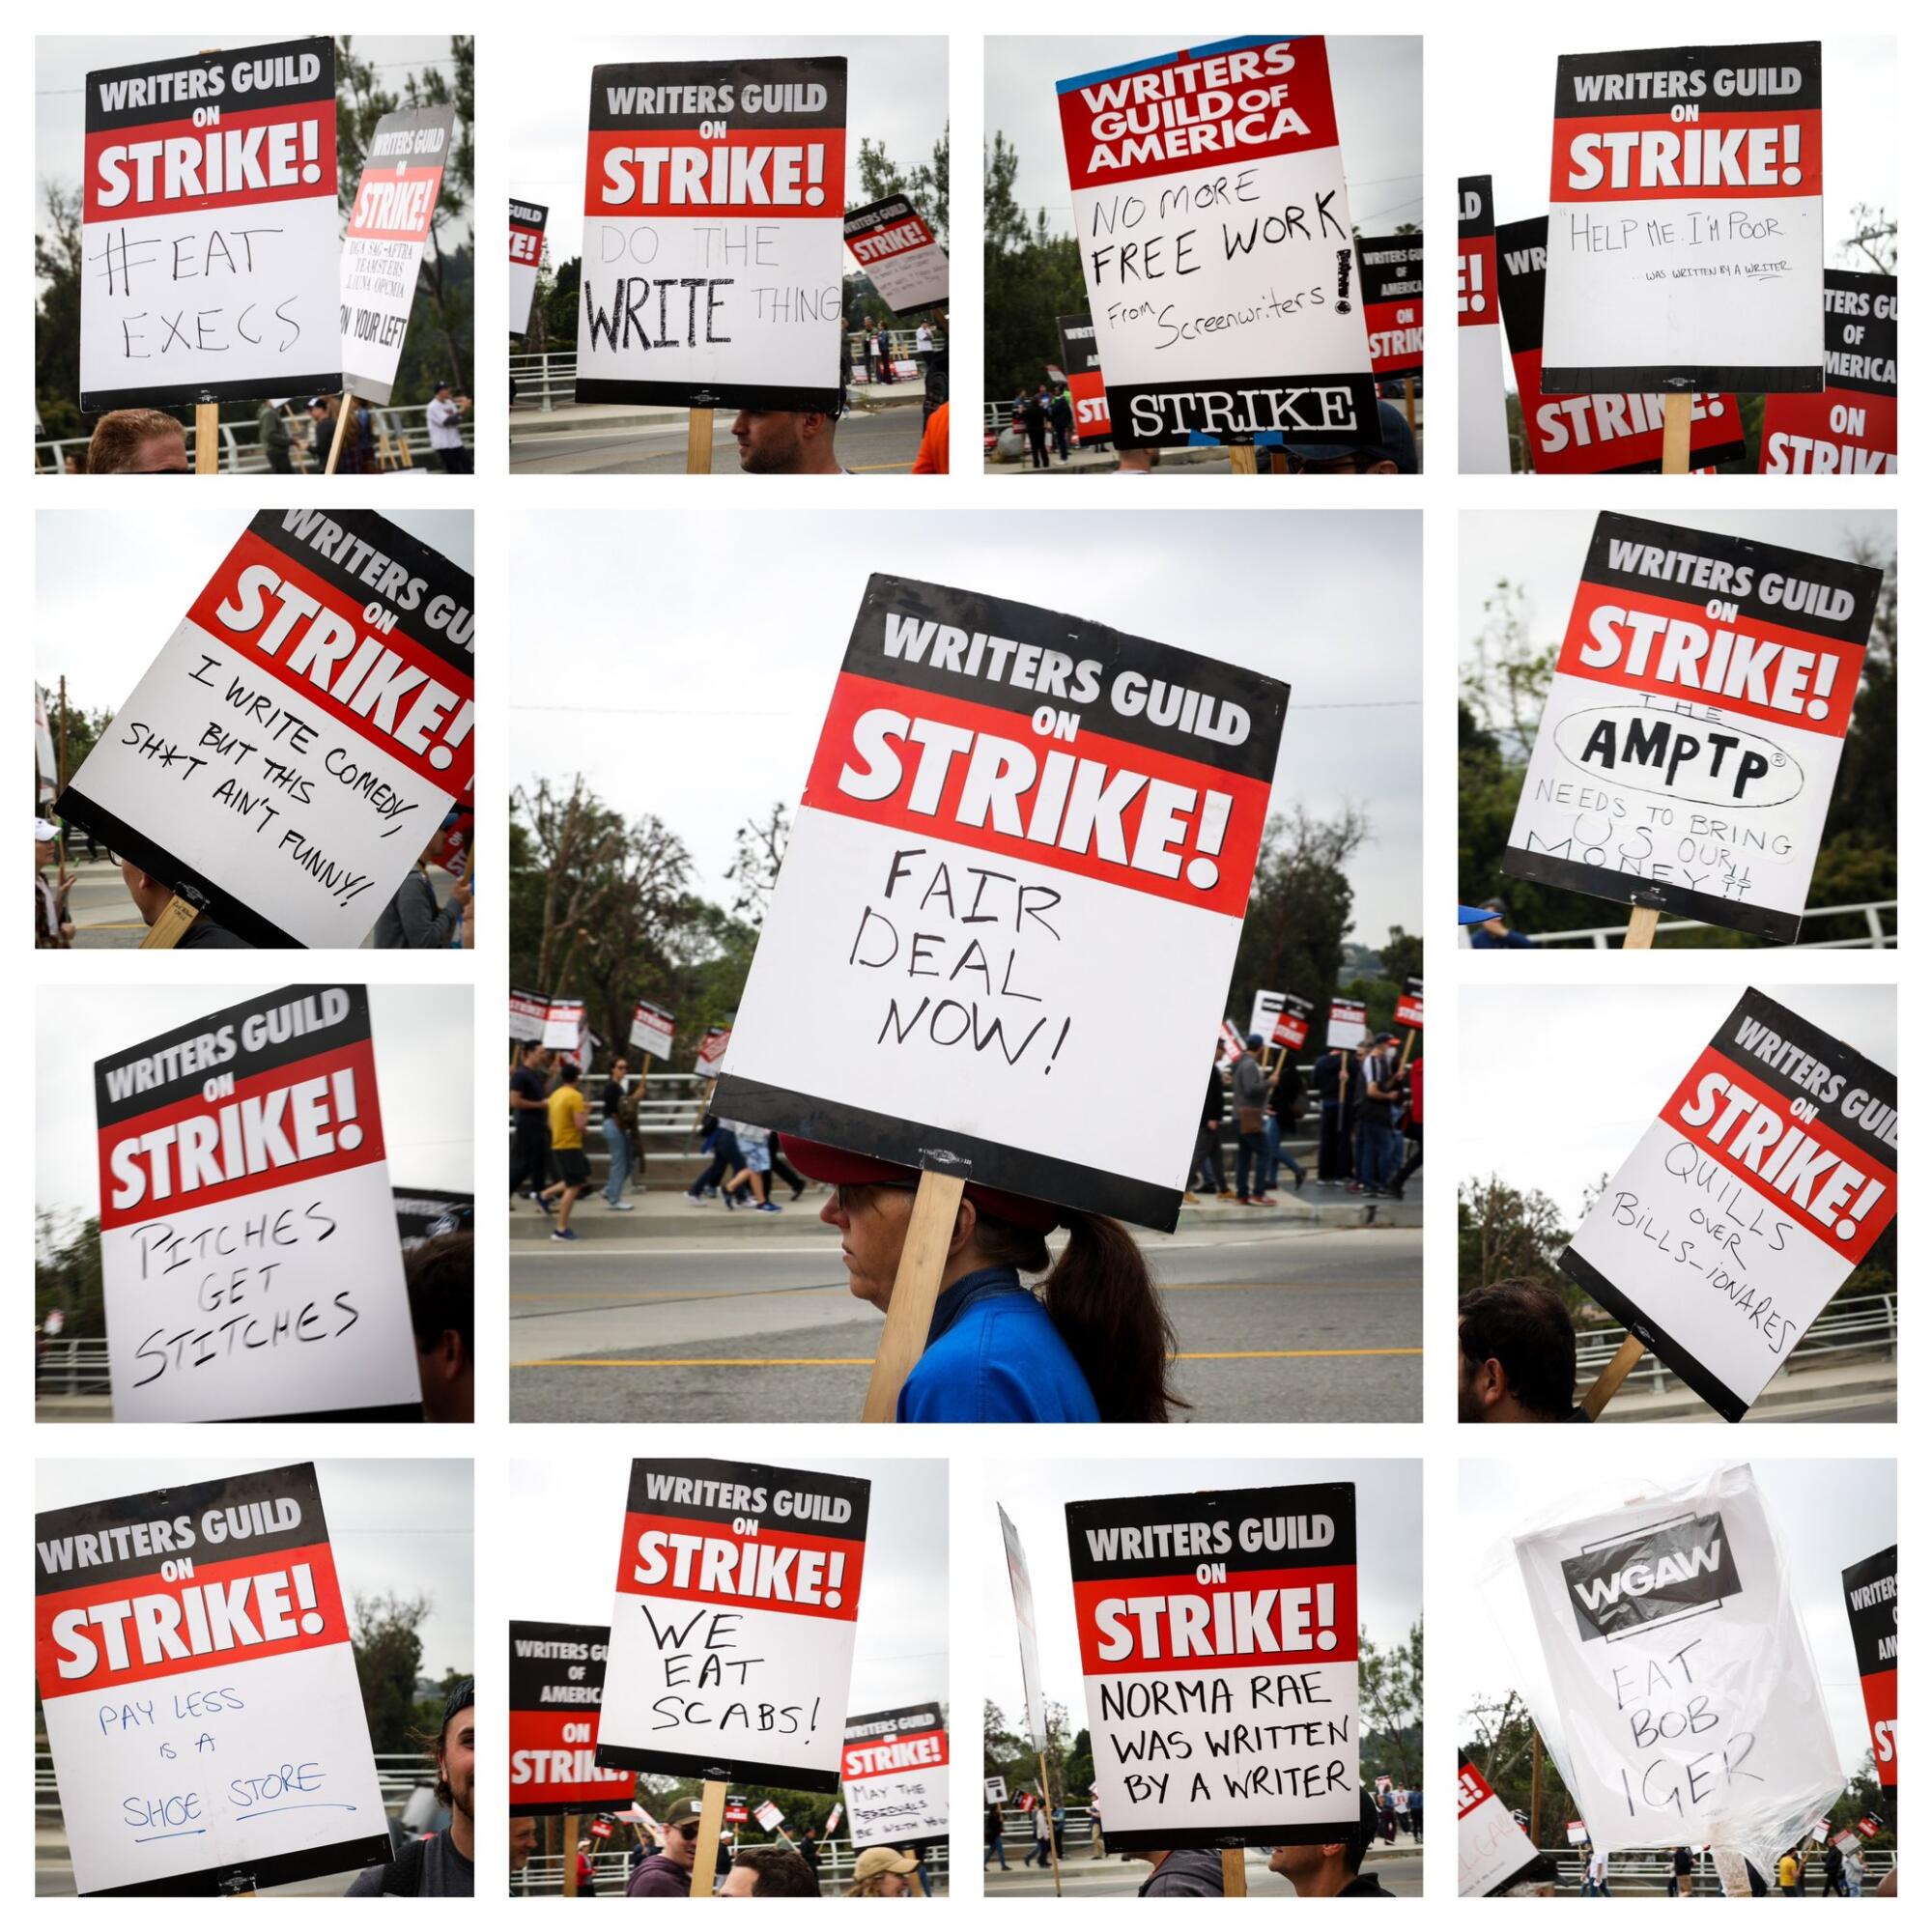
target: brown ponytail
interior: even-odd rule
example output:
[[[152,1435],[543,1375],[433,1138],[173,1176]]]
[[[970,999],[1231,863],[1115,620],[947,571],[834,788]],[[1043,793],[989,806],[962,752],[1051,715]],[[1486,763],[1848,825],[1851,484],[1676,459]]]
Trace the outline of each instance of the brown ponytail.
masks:
[[[1095,1399],[1101,1422],[1166,1422],[1190,1406],[1174,1388],[1170,1371],[1177,1339],[1139,1247],[1123,1225],[1109,1217],[1073,1213],[1067,1220],[1067,1240],[1058,1263],[1053,1262],[1042,1235],[980,1214],[975,1230],[975,1245],[989,1264],[1009,1266],[1028,1274],[1046,1274],[1037,1292]]]

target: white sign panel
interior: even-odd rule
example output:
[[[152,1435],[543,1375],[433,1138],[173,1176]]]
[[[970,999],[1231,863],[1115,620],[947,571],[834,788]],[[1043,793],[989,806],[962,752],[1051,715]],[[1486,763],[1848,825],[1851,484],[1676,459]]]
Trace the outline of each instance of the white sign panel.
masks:
[[[1016,1529],[1003,1508],[998,1508],[1018,1634],[1028,1735],[1037,1751],[1044,1751],[1047,1741],[1036,1609],[1024,1549]]]
[[[947,1734],[936,1703],[847,1718],[841,1773],[855,1851],[874,1845],[945,1844],[948,1835],[950,1761]]]
[[[1458,424],[1460,473],[1507,473],[1511,468],[1503,374],[1503,347],[1492,177],[1463,177],[1459,183],[1457,264]]]
[[[897,194],[846,212],[843,224],[844,237],[852,257],[871,281],[881,299],[897,315],[939,304],[948,299],[949,266],[946,254],[928,224],[904,195]]]
[[[1533,1844],[1477,1769],[1464,1758],[1459,1766],[1458,1811],[1459,1895],[1465,1896],[1496,1896],[1517,1884],[1526,1882],[1540,1856]]]
[[[672,1051],[675,1019],[672,1013],[648,1002],[639,1001],[636,1008],[629,1037],[631,1047],[660,1060],[668,1060]]]
[[[509,211],[508,312],[510,321],[509,333],[520,336],[527,334],[543,251],[548,207],[512,199]]]

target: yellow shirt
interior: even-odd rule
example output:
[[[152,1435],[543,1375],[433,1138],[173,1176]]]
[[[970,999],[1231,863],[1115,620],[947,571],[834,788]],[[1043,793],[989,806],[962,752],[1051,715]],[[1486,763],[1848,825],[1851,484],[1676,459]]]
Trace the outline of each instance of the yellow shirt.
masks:
[[[583,1144],[583,1130],[587,1108],[581,1091],[573,1085],[560,1085],[550,1096],[548,1102],[552,1148],[558,1151],[581,1150]]]
[[[1778,1884],[1781,1889],[1795,1889],[1797,1883],[1799,1870],[1798,1860],[1787,1852],[1779,1861],[1777,1869]]]

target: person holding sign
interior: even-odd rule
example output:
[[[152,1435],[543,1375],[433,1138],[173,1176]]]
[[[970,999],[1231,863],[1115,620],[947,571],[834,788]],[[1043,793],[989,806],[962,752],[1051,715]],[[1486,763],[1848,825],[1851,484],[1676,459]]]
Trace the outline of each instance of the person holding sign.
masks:
[[[1525,1279],[1490,1284],[1463,1296],[1459,1309],[1459,1423],[1590,1422],[1590,1415],[1574,1402],[1577,1363],[1576,1334],[1567,1306],[1556,1289]]]
[[[631,1874],[624,1895],[631,1898],[690,1897],[692,1889],[692,1873],[702,1807],[699,1800],[679,1800],[668,1808],[659,1834],[659,1850],[646,1856]]]
[[[466,1677],[448,1691],[435,1747],[437,1770],[436,1798],[451,1811],[448,1828],[426,1838],[412,1838],[388,1864],[364,1869],[349,1887],[346,1896],[474,1896],[474,1681]]]
[[[1030,1422],[1166,1421],[1184,1405],[1169,1379],[1174,1334],[1139,1248],[1120,1222],[971,1183],[956,1209],[924,1351],[898,1392],[897,1420]],[[818,1218],[838,1230],[852,1294],[884,1312],[890,1306],[911,1218],[919,1170],[784,1135],[780,1144],[800,1172],[834,1188]],[[1050,1257],[1044,1236],[1059,1225],[1067,1228],[1067,1243],[1057,1262]],[[1021,1273],[1045,1275],[1037,1293],[1023,1285]]]
[[[190,474],[185,427],[175,417],[155,409],[128,409],[110,412],[99,418],[90,439],[87,456],[87,473]]]
[[[1392,1897],[1374,1873],[1362,1872],[1363,1861],[1377,1834],[1378,1823],[1374,1803],[1367,1792],[1361,1793],[1361,1816],[1357,1828],[1335,1841],[1319,1844],[1295,1844],[1277,1847],[1271,1853],[1267,1869],[1288,1881],[1298,1898],[1341,1896]]]

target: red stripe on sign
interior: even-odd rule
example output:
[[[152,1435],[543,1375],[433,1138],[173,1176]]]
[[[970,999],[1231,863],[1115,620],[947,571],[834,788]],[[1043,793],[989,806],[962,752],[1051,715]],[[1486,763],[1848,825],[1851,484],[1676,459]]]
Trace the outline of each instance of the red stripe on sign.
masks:
[[[1580,582],[1557,663],[1560,673],[1805,730],[1826,737],[1842,738],[1848,727],[1861,673],[1865,647],[1788,626],[1747,617],[1717,618],[1695,602],[1584,581]]]
[[[1897,1672],[1895,1667],[1861,1677],[1861,1684],[1879,1783],[1886,1788],[1895,1788],[1897,1779]]]
[[[908,253],[931,243],[932,238],[922,219],[915,217],[853,238],[848,243],[857,261],[865,266],[892,256]]]
[[[1393,1020],[1397,1024],[1419,1029],[1424,1026],[1424,1001],[1405,996],[1399,999],[1393,1014]]]
[[[116,1123],[97,1134],[101,1230],[148,1222],[369,1164],[386,1157],[371,1040],[364,1037],[335,1050],[238,1079],[233,1093],[211,1100],[199,1095]],[[318,1150],[303,1157],[297,1151],[305,1145]]]
[[[1549,190],[1552,232],[1562,210],[1633,200],[1695,200],[1708,205],[1676,239],[1695,246],[1766,241],[1776,254],[1785,244],[1772,210],[1761,214],[1723,206],[1737,199],[1816,197],[1822,193],[1822,117],[1818,111],[1706,109],[1700,120],[1678,123],[1665,114],[1590,120],[1566,117],[1555,122]]]
[[[1128,73],[1102,76],[1059,94],[1063,139],[1071,187],[1105,189],[1182,172],[1231,171],[1265,157],[1334,148],[1338,139],[1324,39],[1312,35],[1206,56],[1184,51]],[[1209,190],[1214,198],[1199,205],[1239,213],[1241,205],[1225,198],[1238,192],[1232,179]],[[1314,234],[1321,233],[1313,210],[1303,211]]]
[[[1378,377],[1418,372],[1422,369],[1423,301],[1419,296],[1395,301],[1363,304],[1363,311],[1370,348],[1372,373]]]
[[[1204,1584],[1191,1576],[1078,1580],[1073,1585],[1083,1675],[1178,1672],[1352,1662],[1357,1655],[1355,1567],[1310,1567],[1293,1569],[1232,1572],[1224,1581]]]
[[[298,200],[335,200],[337,185],[335,105],[328,100],[222,113],[217,125],[198,128],[189,119],[90,133],[85,138],[85,222],[109,222]],[[179,287],[184,277],[231,272],[247,262],[247,242],[233,236],[160,241],[156,260],[163,276]],[[190,245],[192,262],[176,260],[172,277],[166,271],[168,253]],[[226,247],[231,260],[206,261],[208,250]]]
[[[1602,473],[1662,459],[1663,400],[1661,394],[1617,392],[1546,395],[1541,392],[1542,351],[1538,350],[1514,353],[1512,359],[1529,431],[1532,465],[1539,473]],[[1694,393],[1691,399],[1690,455],[1742,442],[1743,432],[1736,396],[1727,392]]]
[[[1495,1795],[1481,1775],[1473,1766],[1465,1762],[1459,1767],[1458,1804],[1459,1821]]]
[[[767,1527],[757,1535],[733,1534],[728,1525],[688,1518],[629,1513],[615,1588],[624,1595],[856,1621],[863,1578],[865,1543]]]
[[[808,781],[805,806],[1053,867],[1239,919],[1245,910],[1268,803],[1269,785],[1171,753],[1129,745],[1084,727],[1070,743],[1036,736],[1024,715],[846,672],[838,682]]]
[[[1292,1019],[1284,1015],[1276,1019],[1272,1043],[1283,1046],[1292,1051],[1297,1051],[1306,1043],[1309,1034],[1309,1022],[1304,1019]]]
[[[188,611],[189,619],[433,786],[453,796],[469,788],[473,775],[473,680],[401,629],[384,633],[368,628],[354,602],[288,554],[245,531]],[[239,730],[264,729],[246,693],[231,696],[225,683],[216,685],[229,704],[227,716]]]
[[[543,239],[543,230],[512,226],[509,238],[509,256],[512,263],[535,267],[539,265]]]
[[[841,1778],[847,1782],[942,1768],[950,1762],[947,1736],[944,1730],[931,1730],[844,1745],[841,1765]]]
[[[1458,327],[1500,326],[1497,287],[1497,255],[1493,236],[1459,242],[1457,257]]]
[[[591,1810],[631,1798],[635,1793],[636,1771],[599,1768],[593,1760],[600,1715],[597,1705],[539,1710],[511,1710],[509,1714],[510,1762],[509,1796],[511,1804],[572,1804]]]
[[[1759,473],[1861,474],[1889,473],[1883,459],[1895,461],[1898,449],[1897,397],[1830,387],[1817,394],[1776,394],[1766,398]]]
[[[1707,1046],[1660,1113],[1660,1119],[1853,1265],[1861,1261],[1893,1219],[1896,1209],[1896,1174],[1834,1132],[1823,1120],[1803,1121],[1792,1111],[1793,1103],[1716,1047]]]
[[[439,166],[399,170],[392,165],[363,172],[347,233],[355,238],[422,242],[429,235],[443,170]]]
[[[217,1562],[195,1560],[189,1574],[166,1581],[157,1573],[41,1596],[36,1600],[36,1669],[42,1698],[96,1693],[155,1679],[257,1661],[351,1640],[328,1543],[320,1542],[284,1550]]]
[[[845,129],[734,130],[719,137],[701,137],[694,128],[590,130],[583,213],[595,216],[647,216],[702,219],[724,214],[760,219],[834,219],[842,227]],[[726,259],[721,249],[717,266],[723,269]]]

